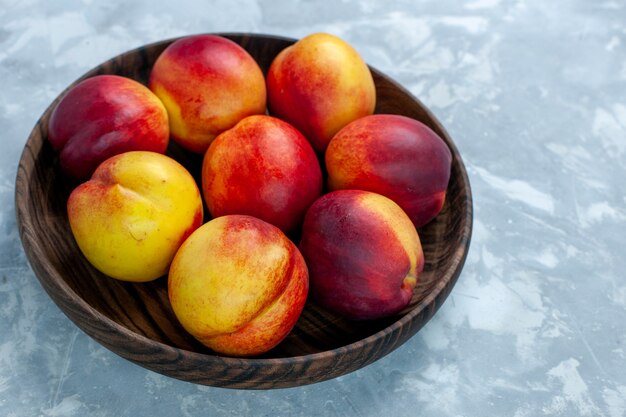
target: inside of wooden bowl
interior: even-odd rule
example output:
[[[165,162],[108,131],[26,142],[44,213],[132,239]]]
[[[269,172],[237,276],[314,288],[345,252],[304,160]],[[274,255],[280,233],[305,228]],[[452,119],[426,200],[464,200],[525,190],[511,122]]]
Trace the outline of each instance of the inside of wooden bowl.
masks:
[[[189,359],[187,368],[199,369],[206,358],[218,358],[215,354],[186,333],[173,314],[167,295],[167,276],[148,283],[130,283],[111,279],[93,268],[82,255],[72,236],[67,219],[66,204],[70,192],[76,185],[60,172],[57,156],[47,141],[47,122],[56,101],[44,113],[28,140],[20,163],[16,185],[16,204],[21,237],[27,255],[39,280],[56,303],[81,328],[113,351],[141,365],[175,377],[212,385],[258,388],[295,385],[329,378],[358,368],[393,350],[411,336],[429,320],[450,291],[463,265],[471,234],[472,206],[469,184],[462,161],[454,144],[443,128],[430,112],[404,89],[376,70],[372,69],[377,89],[376,113],[400,114],[417,119],[428,125],[448,143],[453,154],[453,168],[444,209],[435,220],[418,230],[425,253],[425,269],[410,305],[399,315],[380,320],[358,322],[342,319],[309,302],[294,329],[280,345],[262,357],[248,360],[219,358],[224,367],[253,367],[257,373],[265,365],[275,370],[284,365],[278,378],[265,377],[266,383],[256,383],[252,373],[234,378],[227,373],[218,378],[206,369],[204,376],[181,370],[180,362]],[[154,61],[171,40],[150,45],[122,54],[93,69],[82,78],[100,74],[115,74],[129,77],[146,84]],[[266,72],[273,58],[294,40],[263,35],[221,34],[244,46]],[[291,376],[293,361],[303,363],[350,353],[352,363],[338,365],[336,357],[307,378]],[[198,180],[202,158],[186,152],[172,143],[168,153],[189,168]],[[176,360],[150,357],[156,345],[159,356],[176,356]],[[383,344],[366,355],[360,350],[379,342]]]

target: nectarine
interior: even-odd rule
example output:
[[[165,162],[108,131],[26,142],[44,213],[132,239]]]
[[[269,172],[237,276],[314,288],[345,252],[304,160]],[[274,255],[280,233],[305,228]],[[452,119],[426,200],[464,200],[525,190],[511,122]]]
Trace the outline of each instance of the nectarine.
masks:
[[[322,154],[335,133],[349,122],[373,113],[376,100],[375,85],[369,68],[355,49],[341,38],[325,33],[316,33],[305,37],[280,52],[273,61],[267,75],[268,103],[270,114],[289,122],[302,132],[318,153]]]
[[[307,209],[321,193],[323,182],[319,163],[314,151],[302,134],[289,124],[274,117],[260,115],[246,117],[234,127],[218,136],[208,149],[203,162],[202,173],[202,186],[207,206],[213,217],[229,214],[244,214],[257,217],[278,227],[286,233],[292,232],[299,227]]]
[[[424,267],[424,257],[419,236],[411,221],[400,207],[388,198],[371,192],[356,190],[341,190],[328,193],[320,198],[310,207],[305,216],[299,248],[309,267],[311,298],[321,306],[335,313],[354,320],[374,319],[394,315],[407,306],[411,300],[414,288]]]
[[[255,114],[264,114],[266,110],[266,93],[265,80],[261,69],[249,53],[235,42],[217,35],[194,35],[179,39],[168,46],[157,59],[151,71],[149,87],[163,102],[169,115],[172,139],[188,150],[198,153],[204,153],[214,138],[222,132],[232,127],[244,117]]]
[[[175,257],[169,273],[168,292],[174,313],[184,328],[199,341],[219,353],[235,356],[248,356],[261,354],[273,348],[285,338],[296,323],[303,309],[308,294],[308,274],[305,262],[297,248],[278,228],[254,217],[238,215],[227,215],[212,220],[197,229],[182,245]]]
[[[359,189],[379,193],[393,200],[407,213],[416,227],[420,227],[431,221],[441,210],[444,204],[448,184],[451,173],[451,152],[443,140],[426,125],[418,121],[404,116],[385,114],[376,114],[359,119],[347,125],[334,136],[329,145],[325,157],[328,174],[328,185],[331,190],[346,189]]]
[[[55,150],[60,153],[60,166],[63,171],[75,179],[82,180],[89,178],[98,165],[108,158],[126,151],[148,151],[164,153],[169,143],[169,129],[167,113],[162,103],[147,87],[131,79],[114,75],[101,75],[89,78],[79,83],[65,94],[52,112],[48,126],[48,139]]]
[[[93,266],[108,276],[121,280],[139,282],[150,281],[165,275],[178,248],[190,233],[202,224],[203,210],[200,193],[193,177],[184,167],[170,157],[152,152],[134,151],[120,154],[107,159],[96,170],[90,180],[80,185],[71,192],[67,205],[68,215],[71,230],[82,253]]]

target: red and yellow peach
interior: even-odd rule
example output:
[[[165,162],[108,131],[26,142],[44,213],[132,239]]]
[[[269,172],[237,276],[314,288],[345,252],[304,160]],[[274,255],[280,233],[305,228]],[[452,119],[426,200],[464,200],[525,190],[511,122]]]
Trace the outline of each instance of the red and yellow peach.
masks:
[[[148,151],[164,153],[169,143],[169,129],[167,113],[162,103],[147,87],[131,79],[114,75],[102,75],[89,78],[79,83],[65,94],[52,112],[48,126],[48,138],[52,146],[60,155],[60,168],[71,177],[78,180],[88,179],[100,163],[112,156],[128,151]]]
[[[249,53],[235,42],[217,35],[195,35],[179,39],[171,44],[160,54],[151,71],[149,87],[163,102],[169,115],[172,139],[188,150],[198,153],[204,153],[215,137],[233,126],[244,117],[255,114],[264,114],[266,110],[266,93],[265,80],[261,69]]]
[[[323,183],[320,165],[314,151],[300,132],[287,123],[271,116],[258,115],[245,118],[234,127],[218,136],[208,149],[203,162],[202,175],[202,187],[207,207],[213,217],[229,214],[244,214],[257,217],[278,227],[287,234],[298,228],[307,209],[321,193]]]
[[[96,170],[90,180],[80,185],[71,192],[67,205],[68,216],[71,230],[82,253],[93,266],[108,276],[121,280],[139,282],[151,281],[166,274],[173,258],[180,245],[203,222],[203,211],[201,195],[193,177],[182,165],[165,155],[142,151],[132,151],[113,156],[102,163]]]
[[[280,52],[273,61],[267,75],[268,106],[271,114],[290,123],[303,133],[318,153],[322,154],[335,133],[349,122],[373,113],[376,100],[375,85],[369,68],[354,48],[338,37],[324,33],[316,33],[305,37]]]
[[[442,209],[451,172],[451,152],[443,140],[427,126],[416,120],[404,116],[378,114],[365,117],[350,123],[335,135],[329,145],[325,157],[328,174],[328,185],[331,190],[347,189],[359,189],[381,194],[393,200],[407,213],[416,227],[420,227],[431,221]]]
[[[339,315],[356,320],[373,319],[385,317],[398,313],[410,303],[415,286],[424,266],[423,252],[417,231],[403,210],[391,200],[378,194],[359,190],[342,190],[329,193],[320,198],[310,207],[305,216],[299,248],[309,268],[311,298],[321,306]]]
[[[297,248],[279,229],[254,217],[238,215],[227,215],[212,220],[195,231],[180,248],[171,266],[168,283],[168,292],[173,311],[184,328],[199,341],[219,353],[235,356],[247,356],[256,355],[269,351],[284,339],[295,325],[304,307],[308,291],[308,272],[305,262]]]

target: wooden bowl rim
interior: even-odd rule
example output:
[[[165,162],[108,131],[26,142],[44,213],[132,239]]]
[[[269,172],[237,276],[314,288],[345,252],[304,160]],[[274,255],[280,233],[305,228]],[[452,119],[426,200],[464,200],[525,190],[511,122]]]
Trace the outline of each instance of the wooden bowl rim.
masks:
[[[20,237],[28,259],[39,281],[45,282],[44,288],[51,296],[51,290],[57,290],[59,296],[79,307],[82,313],[96,321],[106,330],[129,337],[131,343],[147,346],[158,347],[160,351],[192,358],[214,364],[260,368],[266,366],[286,365],[331,360],[354,349],[361,349],[404,328],[434,302],[445,288],[454,284],[462,269],[470,246],[473,224],[473,206],[471,188],[468,175],[460,154],[455,144],[443,126],[427,106],[404,87],[382,72],[371,66],[371,70],[415,101],[421,109],[438,129],[453,155],[453,164],[457,165],[459,177],[463,183],[459,187],[465,190],[467,204],[463,206],[461,236],[454,252],[460,254],[441,275],[433,289],[422,301],[401,317],[385,328],[365,338],[340,347],[311,354],[274,358],[242,358],[205,354],[180,348],[151,339],[122,326],[93,307],[74,291],[51,265],[40,261],[31,250],[36,247],[34,240],[24,233],[25,225],[33,225],[32,213],[24,208],[28,206],[33,168],[29,171],[22,169],[22,161],[29,158],[35,160],[45,141],[43,135],[37,138],[37,124],[31,131],[20,157],[16,178],[15,197],[16,216]],[[148,43],[121,53],[97,65],[86,72],[66,87],[45,110],[39,118],[37,123],[41,122],[53,109],[60,98],[71,88],[81,81],[94,75],[98,68],[123,56],[140,53],[142,49],[162,46],[193,34]],[[208,34],[229,37],[249,36],[284,41],[294,43],[297,39],[270,34],[237,32],[217,32]],[[68,315],[54,297],[53,300],[65,315],[73,321],[80,329],[94,337]],[[121,356],[116,350],[97,338],[99,343]],[[134,360],[135,364],[151,369],[148,365]],[[378,359],[377,357],[365,362],[364,366]],[[300,382],[306,383],[307,377],[303,375]]]

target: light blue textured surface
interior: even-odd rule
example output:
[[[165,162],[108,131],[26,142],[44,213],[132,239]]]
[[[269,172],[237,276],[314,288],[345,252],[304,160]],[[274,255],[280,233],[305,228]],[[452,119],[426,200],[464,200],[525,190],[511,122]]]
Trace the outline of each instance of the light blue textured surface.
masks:
[[[0,337],[0,416],[220,416],[243,415],[300,416],[626,416],[626,25],[626,3],[619,1],[474,0],[470,2],[342,0],[327,2],[274,0],[165,2],[0,0]],[[299,388],[254,392],[196,386],[152,373],[114,355],[79,331],[47,297],[26,262],[15,225],[14,182],[20,153],[32,126],[53,98],[86,70],[113,56],[146,43],[186,34],[221,31],[268,33],[299,38],[314,31],[327,31],[348,40],[370,64],[396,79],[429,106],[447,128],[465,160],[474,192],[475,226],[470,254],[458,283],[442,309],[426,327],[397,351],[368,367],[335,380]]]

